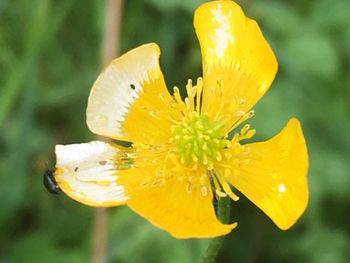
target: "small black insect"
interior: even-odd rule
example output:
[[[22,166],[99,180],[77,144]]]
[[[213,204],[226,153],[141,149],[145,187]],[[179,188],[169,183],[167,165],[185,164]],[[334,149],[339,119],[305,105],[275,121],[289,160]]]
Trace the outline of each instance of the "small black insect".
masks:
[[[43,183],[46,188],[50,193],[54,194],[58,194],[61,190],[56,181],[55,178],[54,170],[47,169],[43,175]]]

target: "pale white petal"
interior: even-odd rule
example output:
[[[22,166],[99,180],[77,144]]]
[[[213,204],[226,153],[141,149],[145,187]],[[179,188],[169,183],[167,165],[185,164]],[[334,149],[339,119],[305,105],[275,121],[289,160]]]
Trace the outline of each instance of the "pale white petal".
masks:
[[[74,199],[85,204],[93,206],[112,206],[125,203],[128,198],[125,194],[124,186],[118,184],[118,176],[115,161],[121,150],[114,145],[99,141],[94,141],[87,143],[64,145],[57,145],[55,149],[57,161],[56,165],[55,178],[62,191]]]
[[[168,119],[162,117],[169,108],[163,103],[159,101],[162,96],[164,101],[170,101],[171,98],[167,90],[159,64],[160,49],[156,44],[152,43],[135,48],[111,62],[103,72],[99,76],[93,86],[90,95],[87,110],[87,124],[90,130],[94,133],[116,139],[132,141],[145,142],[153,144],[162,144],[168,141],[171,123]]]

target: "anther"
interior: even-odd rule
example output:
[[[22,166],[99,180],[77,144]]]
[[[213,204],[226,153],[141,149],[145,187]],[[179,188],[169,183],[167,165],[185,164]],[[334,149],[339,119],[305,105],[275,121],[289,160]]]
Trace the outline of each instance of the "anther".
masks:
[[[192,81],[193,80],[189,79],[188,80],[186,87],[187,94],[190,96],[192,88]]]
[[[164,182],[163,179],[158,179],[154,181],[153,180],[152,185],[153,187],[157,187],[162,186]]]
[[[239,102],[240,105],[242,105],[246,102],[245,101],[244,99],[240,99]]]
[[[249,124],[245,124],[247,125],[243,125],[245,126],[241,129],[240,134],[242,135],[246,134],[246,132],[250,129],[250,125]]]
[[[160,176],[159,177],[163,176],[163,173],[165,173],[161,170],[157,170],[156,172],[156,176]]]
[[[227,194],[223,192],[218,188],[215,190],[216,195],[221,198],[227,197]]]
[[[201,192],[202,196],[206,196],[207,194],[207,187],[206,186],[202,186],[201,188]]]
[[[251,138],[255,135],[256,131],[255,129],[252,129],[248,131],[246,135],[247,140],[248,139]]]
[[[246,111],[241,110],[237,110],[239,111],[236,111],[234,115],[238,117],[240,117],[244,116],[245,112]]]
[[[216,174],[218,178],[218,180],[219,180],[222,187],[225,192],[232,200],[237,201],[239,200],[239,197],[233,193],[228,183],[227,182],[225,177],[221,177],[223,176],[219,173],[217,174]]]
[[[190,184],[189,181],[186,185],[186,192],[189,194],[193,193],[192,192],[191,182]]]

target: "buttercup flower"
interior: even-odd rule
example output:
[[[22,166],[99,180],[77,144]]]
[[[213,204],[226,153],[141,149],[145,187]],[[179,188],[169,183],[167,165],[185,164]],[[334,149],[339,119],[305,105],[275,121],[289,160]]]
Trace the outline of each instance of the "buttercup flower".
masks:
[[[155,225],[178,238],[203,237],[213,237],[229,233],[237,224],[223,224],[217,219],[213,205],[213,198],[222,198],[227,196],[236,201],[239,197],[232,191],[231,185],[248,198],[268,216],[281,229],[289,229],[302,214],[308,202],[307,174],[308,160],[306,145],[299,122],[293,117],[278,135],[264,142],[243,144],[244,140],[252,137],[255,132],[247,123],[230,140],[227,134],[253,115],[252,108],[271,85],[277,70],[277,63],[273,52],[264,38],[256,22],[246,17],[238,5],[230,1],[213,1],[201,5],[194,13],[194,25],[200,44],[203,62],[203,78],[198,78],[195,84],[190,79],[186,85],[187,97],[182,99],[178,88],[174,88],[173,96],[168,93],[159,64],[159,47],[153,43],[139,46],[113,61],[100,75],[93,86],[89,98],[87,110],[87,125],[93,133],[111,138],[132,142],[132,147],[123,147],[116,144],[99,141],[77,144],[56,146],[57,160],[55,178],[61,189],[70,197],[86,205],[102,207],[126,205]]]

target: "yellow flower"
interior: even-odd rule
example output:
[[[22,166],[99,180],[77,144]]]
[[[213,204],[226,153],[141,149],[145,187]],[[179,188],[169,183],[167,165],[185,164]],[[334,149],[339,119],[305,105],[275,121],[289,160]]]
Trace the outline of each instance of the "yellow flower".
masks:
[[[304,137],[298,120],[292,118],[279,134],[267,141],[242,145],[242,141],[252,137],[256,131],[245,125],[229,140],[227,134],[254,114],[251,109],[271,85],[277,70],[277,63],[273,52],[264,38],[256,22],[246,17],[238,5],[230,1],[212,1],[202,5],[195,11],[194,24],[201,48],[203,63],[203,78],[198,78],[195,85],[189,80],[186,86],[187,96],[183,101],[178,90],[175,86],[173,96],[168,93],[159,64],[160,49],[154,43],[143,45],[132,50],[112,62],[100,75],[93,86],[89,98],[87,110],[87,125],[93,133],[111,138],[132,142],[132,146],[127,148],[115,144],[98,141],[56,147],[57,162],[55,174],[57,183],[68,196],[87,205],[102,207],[126,205],[158,227],[178,238],[203,237],[213,237],[229,233],[237,224],[223,224],[216,217],[213,205],[213,198],[229,197],[236,201],[239,197],[231,191],[230,184],[236,188],[264,212],[281,229],[289,229],[304,211],[308,201],[307,175],[308,159]]]

